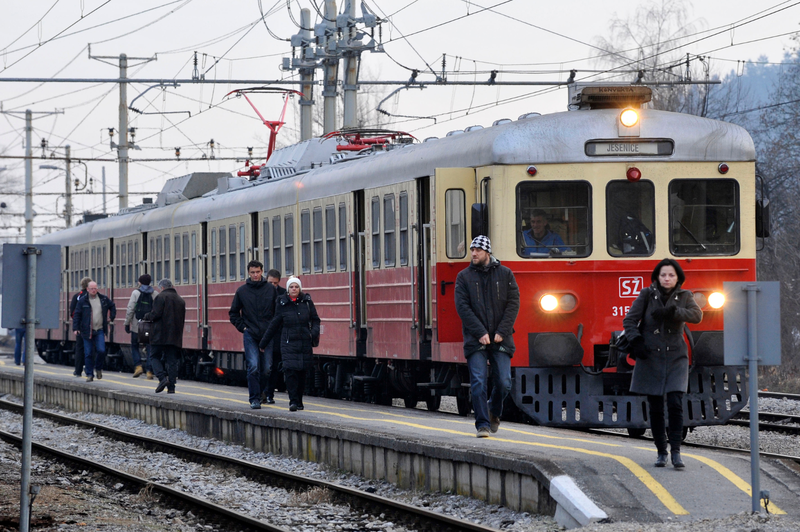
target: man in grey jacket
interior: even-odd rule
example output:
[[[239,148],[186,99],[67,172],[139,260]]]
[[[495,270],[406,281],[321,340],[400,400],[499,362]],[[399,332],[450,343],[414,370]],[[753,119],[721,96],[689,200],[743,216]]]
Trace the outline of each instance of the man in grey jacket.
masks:
[[[139,285],[137,289],[133,290],[126,311],[126,315],[124,324],[125,332],[131,335],[131,348],[132,360],[134,367],[134,372],[133,377],[136,378],[144,373],[141,361],[138,336],[138,321],[143,318],[146,314],[152,310],[154,293],[154,288],[151,286],[152,278],[149,274],[143,274],[138,279]],[[153,379],[154,375],[152,370],[151,361],[151,345],[148,344],[146,348],[146,355],[147,379]]]
[[[457,311],[461,319],[464,342],[464,352],[469,368],[473,409],[475,413],[477,437],[482,438],[498,431],[504,402],[511,389],[510,361],[515,349],[512,335],[514,325],[520,306],[519,290],[512,272],[491,255],[491,244],[488,237],[482,235],[475,238],[470,245],[471,264],[457,275],[455,291],[455,300]],[[493,382],[491,400],[487,402],[487,390],[490,373],[487,363],[491,364],[491,375]]]

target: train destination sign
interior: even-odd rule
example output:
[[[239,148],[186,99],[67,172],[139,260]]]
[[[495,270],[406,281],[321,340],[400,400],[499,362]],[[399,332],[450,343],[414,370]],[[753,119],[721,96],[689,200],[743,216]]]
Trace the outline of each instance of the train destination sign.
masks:
[[[671,140],[645,141],[640,141],[599,140],[599,141],[588,141],[585,146],[585,152],[587,156],[656,156],[671,155],[675,146]]]

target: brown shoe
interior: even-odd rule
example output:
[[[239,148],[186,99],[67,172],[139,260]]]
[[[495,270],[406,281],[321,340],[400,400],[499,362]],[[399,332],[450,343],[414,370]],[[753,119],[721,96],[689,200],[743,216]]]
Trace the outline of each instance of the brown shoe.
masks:
[[[154,374],[152,371],[147,371],[146,376],[147,379],[150,380],[154,380],[155,375]]]
[[[500,425],[500,418],[496,416],[490,412],[489,414],[490,422],[490,431],[495,434],[498,430]]]
[[[102,379],[102,370],[98,369],[95,370],[95,374],[97,378],[98,379]]]
[[[137,378],[143,374],[145,372],[144,371],[141,365],[137,365],[133,374],[133,378]]]

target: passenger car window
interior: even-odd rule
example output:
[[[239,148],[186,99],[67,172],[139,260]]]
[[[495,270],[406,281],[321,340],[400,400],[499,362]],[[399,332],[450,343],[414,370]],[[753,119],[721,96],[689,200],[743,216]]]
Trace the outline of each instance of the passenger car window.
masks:
[[[585,182],[560,182],[519,183],[516,192],[516,221],[517,225],[516,234],[517,252],[520,257],[532,258],[585,257],[592,252],[591,229],[591,186]]]
[[[740,247],[739,212],[739,189],[736,181],[729,179],[677,179],[670,182],[669,189],[670,250],[675,256],[692,255],[733,255],[739,252]]]
[[[655,250],[655,193],[653,183],[649,181],[632,182],[625,180],[616,180],[608,183],[606,190],[606,240],[608,253],[613,256],[651,256]]]

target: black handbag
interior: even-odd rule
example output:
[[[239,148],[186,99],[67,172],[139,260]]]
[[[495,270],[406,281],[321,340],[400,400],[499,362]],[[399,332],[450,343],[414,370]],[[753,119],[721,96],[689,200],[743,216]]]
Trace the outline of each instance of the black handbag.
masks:
[[[154,330],[154,322],[147,320],[138,320],[138,340],[140,344],[150,344],[151,340]]]

